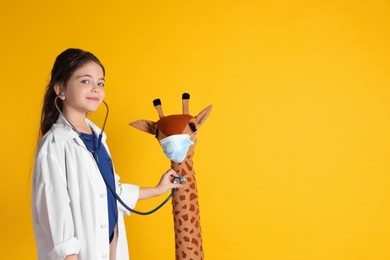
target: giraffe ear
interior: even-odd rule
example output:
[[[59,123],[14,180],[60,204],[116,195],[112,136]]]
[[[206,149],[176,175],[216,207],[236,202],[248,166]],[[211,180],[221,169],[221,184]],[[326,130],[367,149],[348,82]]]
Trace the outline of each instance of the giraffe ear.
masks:
[[[197,122],[199,127],[204,123],[210,114],[212,109],[212,105],[209,106],[204,109],[196,116],[195,117],[195,118]]]
[[[156,127],[156,123],[152,121],[148,120],[137,120],[137,121],[130,123],[129,124],[129,125],[134,127],[138,129],[147,133],[155,135]]]

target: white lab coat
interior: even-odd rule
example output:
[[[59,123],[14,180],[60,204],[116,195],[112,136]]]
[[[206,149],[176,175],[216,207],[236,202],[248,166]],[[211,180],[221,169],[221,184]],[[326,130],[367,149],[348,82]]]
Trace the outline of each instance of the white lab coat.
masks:
[[[37,151],[34,169],[32,203],[34,231],[39,260],[61,259],[70,254],[78,254],[78,260],[109,259],[109,244],[107,192],[106,187],[93,156],[86,148],[83,142],[71,128],[61,114],[59,119],[40,141]],[[123,216],[131,214],[118,203],[118,236],[116,256],[117,260],[125,260],[129,259],[125,226]],[[139,186],[118,183],[119,176],[115,174],[117,193],[126,204],[134,208],[139,196]],[[86,119],[96,133],[100,133],[100,129],[95,125]],[[109,153],[106,143],[106,136],[103,135],[102,142]]]

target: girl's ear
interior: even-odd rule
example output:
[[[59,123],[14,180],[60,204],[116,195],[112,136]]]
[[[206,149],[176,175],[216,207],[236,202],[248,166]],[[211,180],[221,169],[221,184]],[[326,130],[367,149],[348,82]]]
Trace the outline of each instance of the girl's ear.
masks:
[[[195,117],[196,120],[199,127],[204,123],[210,114],[212,109],[212,105],[209,106],[204,109],[196,116]]]
[[[155,135],[156,133],[156,123],[152,121],[148,120],[137,120],[137,121],[130,123],[129,124],[129,125],[134,127],[140,130],[150,134]]]
[[[54,90],[57,96],[60,96],[60,93],[64,91],[63,90],[62,86],[58,83],[54,85]]]

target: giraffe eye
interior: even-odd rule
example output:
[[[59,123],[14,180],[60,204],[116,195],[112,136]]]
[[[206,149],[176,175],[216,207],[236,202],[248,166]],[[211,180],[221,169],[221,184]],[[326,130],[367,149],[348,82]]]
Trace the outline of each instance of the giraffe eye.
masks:
[[[189,123],[189,126],[193,132],[196,132],[197,129],[194,123]]]
[[[159,131],[158,127],[155,131],[155,138],[158,139]]]

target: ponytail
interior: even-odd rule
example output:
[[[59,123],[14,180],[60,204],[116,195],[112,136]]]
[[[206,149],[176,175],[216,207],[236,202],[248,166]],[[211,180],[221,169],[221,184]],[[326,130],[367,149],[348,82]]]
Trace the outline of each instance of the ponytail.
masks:
[[[42,136],[48,131],[49,131],[52,126],[57,120],[59,116],[59,112],[55,106],[55,103],[56,93],[52,84],[49,84],[46,88],[41,115],[40,130],[40,136]],[[58,106],[62,111],[62,102],[58,102]]]

